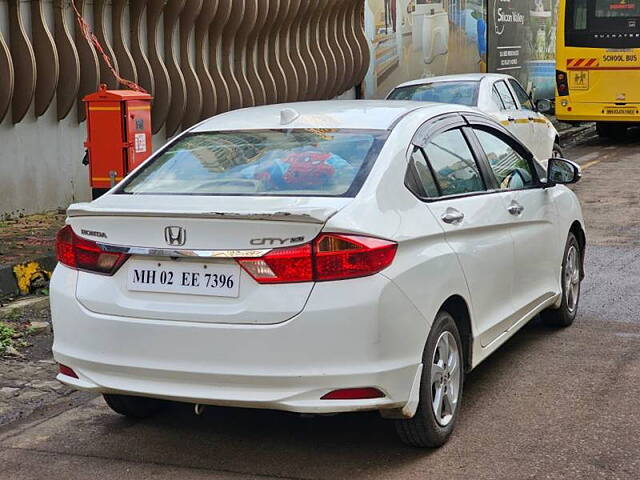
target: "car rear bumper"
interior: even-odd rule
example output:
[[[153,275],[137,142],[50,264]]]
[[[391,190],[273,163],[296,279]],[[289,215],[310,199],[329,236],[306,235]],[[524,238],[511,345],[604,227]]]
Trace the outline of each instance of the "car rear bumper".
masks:
[[[112,316],[91,312],[77,302],[75,295],[77,272],[58,265],[51,283],[51,304],[55,338],[53,349],[55,360],[73,369],[80,378],[58,375],[59,380],[76,388],[104,393],[121,393],[205,404],[274,409],[312,413],[328,413],[359,410],[401,408],[408,402],[412,385],[418,373],[428,326],[421,315],[391,281],[381,275],[360,279],[316,284],[303,312],[287,322],[271,325],[247,325],[213,324]],[[374,387],[385,393],[383,398],[359,400],[321,400],[332,389]]]

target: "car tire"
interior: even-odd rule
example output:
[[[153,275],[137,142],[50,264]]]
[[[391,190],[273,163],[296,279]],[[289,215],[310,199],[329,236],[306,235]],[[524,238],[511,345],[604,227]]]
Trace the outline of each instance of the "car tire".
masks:
[[[151,417],[158,413],[163,407],[165,403],[161,400],[150,398],[124,395],[104,394],[103,397],[108,406],[115,412],[121,415],[138,419],[142,419]]]
[[[409,419],[395,420],[396,431],[402,442],[409,446],[435,448],[444,444],[452,433],[459,411],[463,388],[464,378],[464,352],[458,329],[452,316],[447,311],[440,311],[436,317],[427,340],[423,355],[423,366],[418,406],[414,416]],[[441,353],[446,347],[443,342],[447,342],[449,355],[447,363],[441,358]],[[439,415],[436,409],[437,400],[433,401],[436,396],[440,396]]]
[[[553,146],[552,154],[552,158],[564,158],[564,154],[562,149],[559,144],[560,143],[555,142]]]
[[[582,254],[580,245],[573,233],[569,233],[564,252],[562,267],[562,300],[559,308],[544,310],[541,315],[545,323],[550,326],[557,328],[565,328],[571,325],[574,321],[578,310],[582,277]]]

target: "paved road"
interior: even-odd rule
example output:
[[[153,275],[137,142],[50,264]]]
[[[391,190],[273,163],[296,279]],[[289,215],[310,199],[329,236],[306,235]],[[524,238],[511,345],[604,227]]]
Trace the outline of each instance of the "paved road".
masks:
[[[391,424],[372,414],[306,418],[285,413],[209,408],[202,417],[195,417],[188,406],[176,406],[152,422],[135,422],[112,415],[99,399],[35,420],[28,421],[0,434],[0,479],[78,478],[125,479],[170,478],[193,479],[259,478],[350,479],[562,478],[640,478],[640,297],[638,286],[640,276],[640,134],[617,146],[593,139],[566,152],[585,166],[583,181],[575,187],[583,203],[589,230],[588,264],[579,319],[570,330],[552,331],[535,320],[468,376],[460,420],[452,440],[439,451],[425,451],[404,447],[396,440]]]

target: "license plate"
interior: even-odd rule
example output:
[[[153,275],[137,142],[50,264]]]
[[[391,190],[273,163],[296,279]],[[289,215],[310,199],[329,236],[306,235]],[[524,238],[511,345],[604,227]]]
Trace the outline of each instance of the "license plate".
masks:
[[[605,107],[603,112],[607,115],[637,115],[639,110],[635,107]]]
[[[138,291],[226,297],[239,297],[240,266],[236,264],[227,264],[163,261],[136,261],[130,263],[128,271],[127,288],[131,291]]]

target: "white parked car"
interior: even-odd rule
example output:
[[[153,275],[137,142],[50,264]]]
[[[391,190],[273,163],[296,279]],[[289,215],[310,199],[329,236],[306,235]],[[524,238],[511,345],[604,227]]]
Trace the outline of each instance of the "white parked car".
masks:
[[[500,123],[530,149],[543,165],[551,157],[563,157],[558,133],[554,126],[539,109],[548,112],[552,105],[546,100],[540,100],[536,106],[520,83],[512,76],[500,74],[477,73],[440,76],[416,80],[404,83],[394,88],[386,98],[390,100],[402,100],[425,101],[458,104],[475,107],[488,114]]]
[[[141,418],[157,412],[166,400],[215,405],[273,409],[319,414],[373,409],[396,421],[400,438],[415,446],[440,446],[448,437],[458,416],[465,373],[474,368],[539,312],[555,326],[569,326],[577,315],[586,236],[579,201],[564,184],[579,180],[579,166],[562,159],[549,160],[548,180],[527,149],[494,120],[466,107],[423,102],[329,101],[258,107],[225,113],[197,125],[168,144],[102,198],[69,207],[67,224],[57,236],[58,263],[52,278],[50,292],[55,339],[53,348],[63,384],[103,394],[110,408],[121,414]]]

